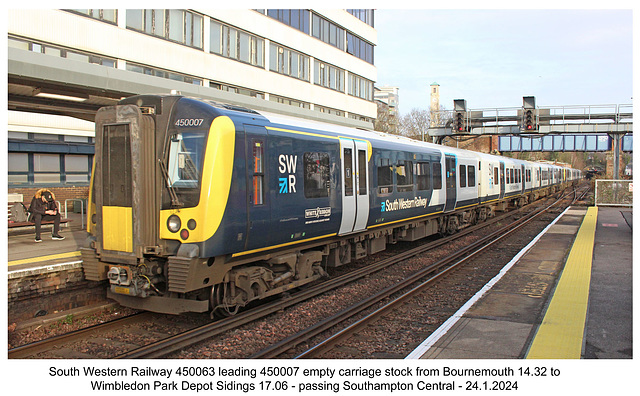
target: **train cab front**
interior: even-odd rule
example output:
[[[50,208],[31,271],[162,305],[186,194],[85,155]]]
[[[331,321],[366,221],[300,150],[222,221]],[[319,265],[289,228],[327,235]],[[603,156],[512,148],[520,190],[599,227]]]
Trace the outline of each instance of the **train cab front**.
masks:
[[[90,249],[82,249],[86,280],[107,280],[109,284],[108,297],[126,306],[163,313],[204,312],[209,310],[209,300],[188,295],[208,285],[193,280],[194,267],[207,266],[208,260],[200,258],[202,244],[213,235],[220,224],[228,196],[233,161],[235,129],[232,121],[227,117],[219,116],[213,108],[180,96],[161,96],[150,95],[128,98],[118,105],[100,109],[96,118],[96,149],[91,201],[96,209],[90,225],[94,237]]]

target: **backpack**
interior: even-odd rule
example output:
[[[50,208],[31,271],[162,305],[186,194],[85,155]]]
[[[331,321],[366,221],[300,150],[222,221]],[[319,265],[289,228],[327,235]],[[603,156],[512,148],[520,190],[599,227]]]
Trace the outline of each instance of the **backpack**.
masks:
[[[11,210],[11,213],[10,220],[14,222],[24,222],[28,221],[28,217],[27,210],[24,204],[22,203],[14,203],[11,207],[10,212]]]

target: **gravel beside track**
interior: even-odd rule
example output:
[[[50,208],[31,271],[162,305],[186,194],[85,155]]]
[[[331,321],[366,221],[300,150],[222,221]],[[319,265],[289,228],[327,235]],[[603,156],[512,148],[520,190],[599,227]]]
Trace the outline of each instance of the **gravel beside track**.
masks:
[[[456,271],[440,280],[431,288],[407,304],[382,318],[322,357],[331,359],[378,358],[403,358],[453,314],[463,304],[497,274],[501,268],[559,213],[558,209],[529,224],[496,247],[476,258],[471,265]],[[174,359],[211,358],[231,359],[246,358],[338,312],[395,283],[431,263],[435,262],[509,222],[507,218],[478,232],[464,236],[453,242],[407,260],[342,287],[283,310],[167,356]],[[148,343],[210,321],[207,315],[184,315],[180,316],[158,315],[158,319],[105,334],[100,337],[78,342],[66,351],[41,354],[36,358],[77,357],[109,358]],[[107,320],[111,317],[121,315],[127,310],[123,308],[115,311],[105,311],[82,319],[61,321],[55,325],[29,331],[9,331],[9,348],[83,326]],[[428,240],[412,243],[400,243],[377,255],[334,270],[335,275],[375,262],[417,245],[426,243]],[[287,352],[282,358],[292,358],[334,333],[358,319],[353,319]],[[378,307],[374,305],[368,312]]]

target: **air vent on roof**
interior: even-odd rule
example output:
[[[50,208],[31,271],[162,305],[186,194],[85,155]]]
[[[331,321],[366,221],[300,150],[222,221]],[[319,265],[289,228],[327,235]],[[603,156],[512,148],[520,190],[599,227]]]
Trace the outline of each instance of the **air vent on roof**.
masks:
[[[258,114],[256,111],[243,107],[234,105],[226,104],[221,104],[221,106],[227,109],[237,111],[245,112],[249,113]]]

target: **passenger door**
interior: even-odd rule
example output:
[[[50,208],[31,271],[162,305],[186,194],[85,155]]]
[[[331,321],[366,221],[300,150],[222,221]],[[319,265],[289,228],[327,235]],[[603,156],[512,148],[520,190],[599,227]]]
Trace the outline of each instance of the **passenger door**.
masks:
[[[267,148],[267,130],[263,127],[249,125],[245,125],[246,162],[247,162],[246,174],[247,192],[247,217],[246,222],[247,226],[245,244],[245,249],[252,249],[265,246],[269,243],[269,235],[270,237],[269,227],[271,218],[270,203],[269,195],[267,194],[268,188],[268,180],[267,173],[268,169]]]
[[[341,163],[343,187],[342,192],[342,218],[339,233],[341,235],[364,230],[367,224],[369,211],[369,183],[368,160],[368,147],[367,142],[361,140],[340,138],[341,156]]]
[[[446,154],[445,157],[445,170],[446,198],[446,202],[444,211],[447,212],[455,209],[456,199],[456,159],[454,155]]]
[[[506,185],[505,184],[505,166],[504,162],[500,161],[500,199],[504,198],[505,194]]]

